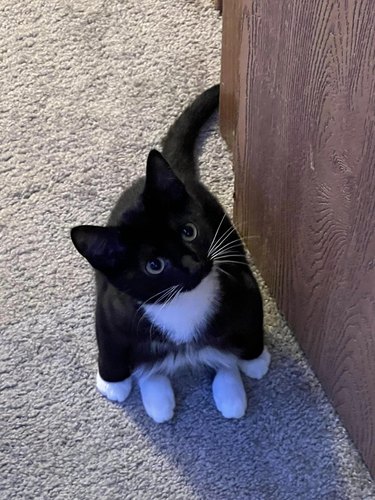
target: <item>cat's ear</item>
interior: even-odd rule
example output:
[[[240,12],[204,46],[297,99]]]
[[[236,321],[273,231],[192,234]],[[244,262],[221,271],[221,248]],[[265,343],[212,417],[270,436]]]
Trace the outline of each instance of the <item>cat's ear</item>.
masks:
[[[120,261],[124,256],[126,251],[126,247],[122,240],[119,228],[84,225],[75,227],[71,231],[71,238],[78,252],[85,257],[94,268],[103,272],[108,272],[115,269],[118,265]]]
[[[171,202],[184,201],[187,195],[185,187],[181,180],[176,175],[160,152],[156,150],[151,150],[148,156],[147,163],[146,178],[146,182],[144,195],[146,200],[156,198],[162,202],[170,201]]]

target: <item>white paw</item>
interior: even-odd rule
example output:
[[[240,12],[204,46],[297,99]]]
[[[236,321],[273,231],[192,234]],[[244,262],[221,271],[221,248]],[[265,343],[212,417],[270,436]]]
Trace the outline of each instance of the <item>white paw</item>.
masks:
[[[241,418],[245,413],[247,406],[247,400],[245,391],[240,374],[237,368],[231,369],[227,368],[223,368],[218,370],[213,382],[212,387],[214,400],[217,408],[225,418]]]
[[[239,366],[242,372],[251,378],[260,380],[268,371],[271,359],[271,356],[268,351],[266,347],[265,347],[261,355],[257,358],[253,360],[247,361],[243,360],[239,360]]]
[[[144,407],[148,415],[157,423],[162,423],[170,420],[173,416],[175,405],[175,400],[173,390],[170,381],[167,376],[154,374],[139,380],[141,395]]]
[[[125,401],[129,395],[131,391],[132,385],[130,377],[122,381],[118,382],[108,382],[102,379],[98,371],[96,379],[96,386],[99,392],[110,400],[112,401],[121,402]]]

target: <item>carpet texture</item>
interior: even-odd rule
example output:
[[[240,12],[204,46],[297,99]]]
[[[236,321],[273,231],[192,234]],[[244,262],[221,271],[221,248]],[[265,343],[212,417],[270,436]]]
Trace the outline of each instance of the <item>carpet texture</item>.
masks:
[[[158,143],[172,121],[195,94],[220,80],[221,19],[209,0],[28,0],[3,0],[0,5],[0,59],[1,263],[0,498],[5,499],[278,499],[375,499],[375,486],[263,284],[267,337],[273,359],[269,375],[259,382],[245,381],[250,405],[245,418],[235,422],[222,419],[212,400],[209,372],[187,373],[173,380],[178,404],[173,422],[157,426],[145,413],[136,388],[123,406],[109,403],[95,391],[96,355],[93,314],[94,292],[92,272],[70,243],[69,228],[80,223],[104,223],[121,190],[144,172],[147,152]],[[204,181],[231,211],[233,187],[231,160],[213,119],[206,129],[200,159]]]

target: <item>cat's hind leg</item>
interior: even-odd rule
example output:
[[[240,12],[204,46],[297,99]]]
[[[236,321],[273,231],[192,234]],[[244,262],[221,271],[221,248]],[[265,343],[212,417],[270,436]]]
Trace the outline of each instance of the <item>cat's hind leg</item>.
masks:
[[[250,360],[246,360],[240,359],[239,362],[239,367],[244,374],[251,378],[260,380],[268,371],[271,359],[271,356],[266,347],[264,347],[262,354],[258,358]]]
[[[241,418],[245,413],[247,406],[247,398],[240,373],[237,367],[228,368],[224,367],[218,369],[212,384],[213,396],[217,408],[225,418]]]
[[[173,416],[175,405],[175,400],[173,390],[169,379],[167,376],[158,374],[153,374],[139,379],[139,386],[144,407],[148,415],[157,423],[162,423],[170,420]]]

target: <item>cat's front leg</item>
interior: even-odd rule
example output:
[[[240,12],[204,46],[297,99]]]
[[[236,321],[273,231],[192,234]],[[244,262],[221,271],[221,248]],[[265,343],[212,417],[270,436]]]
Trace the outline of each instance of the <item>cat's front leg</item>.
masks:
[[[174,393],[169,379],[167,376],[158,374],[152,374],[152,375],[141,377],[139,381],[139,386],[144,407],[148,415],[157,423],[162,423],[170,420],[173,416],[175,405]]]
[[[98,370],[96,378],[96,387],[98,391],[108,399],[112,401],[119,402],[125,401],[131,392],[132,384],[130,369],[128,366],[127,361],[128,354],[126,349],[121,346],[108,344],[99,348],[99,355]]]
[[[229,368],[219,368],[214,379],[212,387],[214,400],[217,408],[225,418],[241,418],[245,413],[247,406],[247,398],[240,373],[237,367]]]
[[[131,391],[132,385],[131,378],[129,377],[123,381],[117,382],[108,382],[103,379],[98,370],[96,380],[96,387],[98,391],[108,399],[112,401],[118,402],[122,402],[126,400],[129,395]]]
[[[116,326],[116,322],[106,312],[100,301],[97,303],[96,322],[96,330],[99,353],[98,360],[98,370],[96,378],[96,386],[99,392],[111,401],[122,402],[126,400],[130,393],[132,386],[130,362],[131,356],[131,349],[128,340],[121,327]]]

